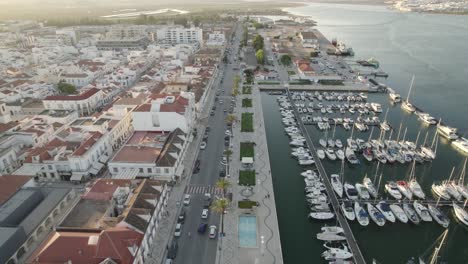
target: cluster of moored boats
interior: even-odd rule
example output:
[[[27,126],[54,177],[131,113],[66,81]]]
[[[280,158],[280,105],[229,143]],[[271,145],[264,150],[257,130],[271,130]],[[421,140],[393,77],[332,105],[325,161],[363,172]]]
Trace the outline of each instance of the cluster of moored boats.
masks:
[[[346,239],[343,228],[336,226],[325,226],[321,228],[321,232],[316,235],[318,240],[324,241],[323,245],[325,249],[321,256],[330,263],[344,263],[342,264],[350,263],[354,263],[351,261],[345,261],[353,257],[352,253],[349,249],[346,243]]]

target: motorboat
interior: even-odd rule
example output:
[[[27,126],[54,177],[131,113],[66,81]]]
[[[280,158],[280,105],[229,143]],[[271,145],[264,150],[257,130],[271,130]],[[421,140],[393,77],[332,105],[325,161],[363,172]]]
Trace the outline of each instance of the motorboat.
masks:
[[[309,213],[308,217],[312,219],[319,220],[327,220],[332,219],[336,216],[331,212],[312,212],[310,213]]]
[[[325,151],[321,149],[318,149],[317,151],[317,155],[319,158],[320,159],[324,159],[326,155],[325,156]]]
[[[344,154],[343,150],[339,149],[335,151],[335,153],[338,159],[343,160],[345,159],[345,152]]]
[[[327,141],[327,145],[332,148],[335,147],[335,141],[332,139],[328,139]]]
[[[373,198],[377,198],[378,196],[378,192],[373,183],[367,176],[363,179],[363,184],[366,188],[368,192]]]
[[[324,139],[320,139],[319,142],[320,145],[325,148],[326,146],[327,148],[327,141]]]
[[[387,202],[383,201],[380,201],[376,206],[384,216],[386,220],[390,221],[390,222],[394,223],[396,219],[395,216],[392,211],[389,204]]]
[[[383,152],[378,149],[375,149],[374,151],[374,155],[375,157],[378,161],[379,162],[386,165],[387,161],[386,157]]]
[[[352,164],[358,164],[360,163],[352,148],[348,147],[345,150],[345,155],[348,161]]]
[[[402,206],[405,213],[408,217],[409,220],[414,224],[419,224],[421,220],[417,213],[416,212],[411,204],[405,203],[404,202],[403,206]]]
[[[457,188],[451,184],[453,182],[451,181],[447,181],[449,182],[444,182],[443,184],[448,194],[456,200],[459,201],[462,199],[462,195],[458,192]]]
[[[368,130],[368,126],[366,124],[362,123],[355,122],[357,123],[354,124],[356,128],[357,129],[362,132],[366,131]]]
[[[408,112],[412,113],[416,111],[416,108],[408,101],[406,100],[402,102],[401,107],[404,110]]]
[[[345,201],[341,204],[341,208],[344,215],[348,220],[353,221],[354,221],[356,217],[355,213],[353,209],[352,203],[349,201]]]
[[[327,203],[329,202],[327,197],[319,196],[321,197],[313,198],[307,198],[306,201],[311,205],[316,205],[320,204]]]
[[[321,231],[327,233],[333,233],[337,234],[344,233],[344,231],[342,227],[338,226],[323,226],[322,228],[321,226]]]
[[[342,183],[338,174],[331,174],[330,176],[331,180],[331,184],[333,188],[333,189],[337,195],[341,198],[342,198],[343,194],[343,187]]]
[[[458,150],[462,153],[466,155],[468,155],[468,139],[464,138],[460,138],[453,141],[452,144],[454,147],[454,148]]]
[[[296,140],[292,140],[290,143],[291,147],[292,146],[300,147],[298,146],[304,146],[304,142],[302,141]]]
[[[349,148],[354,151],[357,151],[358,149],[358,145],[357,145],[355,140],[351,138],[348,138],[347,141],[347,148]]]
[[[344,248],[334,248],[329,245],[325,244],[324,243],[324,247],[328,249],[327,250],[323,252],[321,256],[326,260],[344,260],[353,257],[353,255],[344,244],[343,247]]]
[[[438,205],[428,204],[428,210],[433,219],[439,224],[445,228],[449,228],[448,227],[450,223],[450,219],[445,215],[445,213],[440,210],[437,206]]]
[[[425,194],[418,182],[413,178],[408,182],[408,186],[411,191],[412,191],[413,195],[420,199],[425,199]]]
[[[382,226],[385,225],[386,219],[385,221],[385,216],[374,206],[370,203],[366,203],[367,209],[368,212],[370,217],[378,226]]]
[[[352,184],[346,183],[344,185],[344,191],[349,200],[357,200],[358,198],[358,193],[356,189]]]
[[[468,213],[463,207],[459,205],[454,202],[453,203],[453,207],[456,218],[462,223],[466,226],[468,226]]]
[[[329,207],[328,203],[323,203],[321,204],[316,204],[310,205],[310,209],[313,211],[324,211],[328,212],[330,211],[330,207]]]
[[[344,236],[333,233],[321,232],[323,233],[318,233],[316,236],[318,240],[327,241],[342,241],[346,240],[346,237]]]
[[[350,130],[351,129],[351,125],[350,127],[349,123],[345,122],[344,124],[343,122],[343,128],[346,130]]]
[[[397,103],[401,102],[401,96],[397,93],[389,93],[389,97],[392,102]]]
[[[367,189],[364,185],[360,183],[356,183],[355,186],[360,198],[364,200],[366,200],[370,199],[370,195]]]
[[[412,191],[410,190],[408,185],[406,181],[401,180],[396,182],[398,190],[399,190],[401,194],[402,194],[407,198],[410,200],[412,199],[412,195],[413,195]]]
[[[389,195],[390,195],[395,199],[399,200],[402,199],[402,194],[400,192],[396,183],[392,181],[391,181],[386,184],[385,185],[385,189]]]
[[[318,176],[318,175],[315,171],[311,170],[307,170],[303,172],[302,171],[301,176],[305,177],[314,176]]]
[[[451,127],[444,125],[442,125],[439,121],[439,123],[437,126],[437,132],[442,136],[450,140],[454,140],[458,139],[457,130],[456,128]]]
[[[384,122],[380,123],[380,129],[384,131],[389,131],[391,128],[388,122],[389,121],[382,121]]]
[[[336,139],[335,142],[335,146],[338,148],[342,148],[343,146],[342,141],[340,139]]]
[[[450,200],[451,198],[450,194],[447,191],[444,184],[432,184],[431,188],[434,194],[439,197],[445,200]]]
[[[407,223],[409,219],[408,220],[408,216],[405,213],[403,209],[397,204],[390,204],[389,206],[392,212],[396,218],[397,219],[401,222],[403,223]]]
[[[370,105],[372,110],[377,113],[381,113],[382,112],[382,108],[380,104],[378,103],[371,103]]]
[[[437,120],[433,117],[427,113],[423,113],[419,115],[419,119],[425,123],[425,124],[429,125],[433,125],[437,124]]]
[[[431,222],[432,220],[432,218],[427,208],[423,205],[417,201],[414,201],[413,206],[415,210],[422,220],[426,222]]]
[[[367,226],[369,223],[369,216],[367,212],[365,210],[360,204],[359,202],[355,201],[354,206],[354,210],[356,218],[358,222],[361,226]]]
[[[309,158],[307,159],[299,159],[299,165],[304,166],[312,165],[316,163],[315,162],[313,159]]]
[[[328,159],[332,160],[333,161],[337,159],[337,158],[333,150],[334,149],[328,148],[327,148],[325,152],[326,155]]]

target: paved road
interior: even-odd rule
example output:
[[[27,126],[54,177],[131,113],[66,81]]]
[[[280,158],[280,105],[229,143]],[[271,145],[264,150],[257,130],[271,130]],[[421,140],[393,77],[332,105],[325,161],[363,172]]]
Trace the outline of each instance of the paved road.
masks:
[[[216,197],[217,193],[213,187],[219,178],[219,173],[224,167],[221,161],[224,150],[224,142],[225,132],[227,128],[225,120],[231,104],[231,92],[233,85],[233,78],[238,72],[233,69],[234,65],[227,65],[224,70],[223,77],[223,81],[220,87],[214,87],[216,91],[219,91],[219,99],[214,105],[216,106],[215,115],[209,117],[207,125],[211,128],[208,134],[208,142],[205,150],[200,150],[198,158],[200,161],[200,171],[196,174],[192,175],[190,184],[185,191],[191,194],[191,202],[189,206],[185,206],[186,218],[182,231],[182,235],[178,240],[179,248],[175,263],[180,264],[189,264],[196,263],[204,264],[215,263],[217,248],[217,239],[208,239],[208,231],[204,234],[199,234],[197,231],[199,224],[202,223],[201,214],[203,207],[203,192],[207,191],[212,193],[212,197]],[[230,53],[230,60],[233,61],[238,49],[240,36],[240,31],[241,27],[237,27],[237,38]],[[219,215],[210,212],[208,220],[208,225],[215,225],[219,227],[220,219]]]

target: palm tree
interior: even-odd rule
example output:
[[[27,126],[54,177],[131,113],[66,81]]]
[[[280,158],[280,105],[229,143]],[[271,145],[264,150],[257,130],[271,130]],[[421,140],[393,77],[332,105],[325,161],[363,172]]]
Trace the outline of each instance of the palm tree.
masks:
[[[231,124],[235,122],[236,120],[237,122],[237,117],[235,115],[231,114],[229,114],[226,118],[226,122],[229,124]]]
[[[224,235],[224,214],[229,205],[229,200],[225,198],[220,198],[215,200],[211,207],[212,210],[217,213],[220,214],[221,226],[221,234]]]
[[[224,178],[219,179],[216,183],[216,187],[222,190],[223,196],[224,198],[225,196],[226,190],[231,186],[230,182],[226,179]]]

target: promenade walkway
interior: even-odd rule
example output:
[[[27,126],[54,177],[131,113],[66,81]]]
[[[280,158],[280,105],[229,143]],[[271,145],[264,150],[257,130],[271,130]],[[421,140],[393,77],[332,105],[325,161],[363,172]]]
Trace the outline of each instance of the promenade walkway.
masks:
[[[217,263],[228,264],[260,263],[277,264],[282,264],[283,260],[279,233],[274,194],[266,136],[264,125],[260,93],[259,89],[254,88],[251,95],[242,95],[237,96],[237,107],[235,113],[239,122],[233,126],[233,151],[229,173],[232,186],[233,199],[231,207],[225,217],[225,237],[218,242],[221,250],[218,252]],[[240,158],[240,142],[254,142],[254,166],[256,177],[255,184],[252,188],[238,185],[239,177],[239,171],[243,170]],[[257,219],[257,241],[256,246],[248,247],[240,247],[238,231],[239,219],[243,215],[255,215]],[[240,132],[240,127],[241,115],[246,112],[254,113],[254,132]],[[238,209],[238,202],[247,198],[258,203],[258,205],[252,209]],[[253,107],[247,108],[242,107],[242,98],[252,98]]]
[[[328,196],[331,202],[332,207],[339,225],[343,228],[346,239],[350,249],[353,254],[353,257],[356,264],[364,264],[366,263],[361,251],[350,227],[346,219],[341,212],[340,205],[338,198],[333,190],[330,180],[320,160],[317,155],[315,147],[307,130],[302,122],[299,114],[294,104],[291,105],[293,109],[299,126],[303,134],[306,139],[307,144],[313,156],[319,174],[322,180],[325,185]],[[293,102],[289,90],[286,90],[290,101]]]

